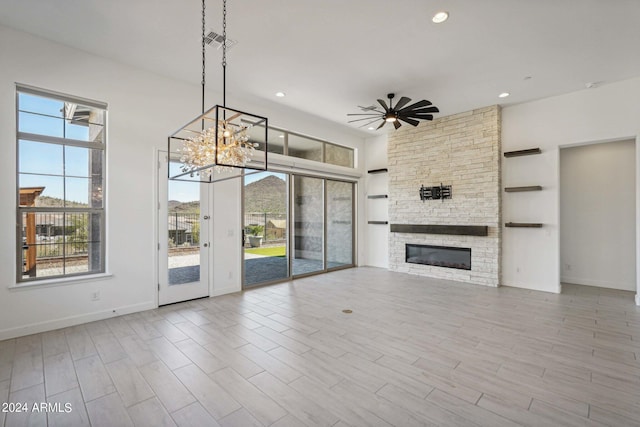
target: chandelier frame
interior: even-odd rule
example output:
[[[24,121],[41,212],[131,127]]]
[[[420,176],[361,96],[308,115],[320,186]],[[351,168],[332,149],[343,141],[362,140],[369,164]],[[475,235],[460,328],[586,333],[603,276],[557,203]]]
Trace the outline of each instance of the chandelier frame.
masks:
[[[179,172],[172,172],[172,168],[168,167],[168,179],[175,180],[205,182],[213,182],[229,179],[229,174],[225,174],[219,179],[215,179],[216,173],[227,172],[237,169],[251,169],[255,172],[268,170],[268,118],[226,106],[227,39],[226,34],[227,0],[223,0],[222,89],[222,105],[217,104],[205,112],[206,58],[206,49],[205,0],[202,0],[202,78],[201,82],[202,102],[202,113],[179,129],[168,137],[168,160],[179,159],[182,164]]]

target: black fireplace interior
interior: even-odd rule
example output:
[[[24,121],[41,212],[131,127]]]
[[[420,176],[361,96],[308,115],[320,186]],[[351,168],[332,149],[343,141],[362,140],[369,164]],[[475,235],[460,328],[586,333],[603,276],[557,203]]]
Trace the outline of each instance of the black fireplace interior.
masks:
[[[406,262],[411,263],[451,268],[467,270],[471,270],[471,248],[464,248],[440,246],[406,244]]]

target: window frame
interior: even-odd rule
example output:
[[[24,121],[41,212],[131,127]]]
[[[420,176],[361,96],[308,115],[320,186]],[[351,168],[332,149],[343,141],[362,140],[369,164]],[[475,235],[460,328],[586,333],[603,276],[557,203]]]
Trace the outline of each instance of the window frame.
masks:
[[[21,286],[80,280],[105,276],[107,269],[106,239],[107,169],[107,142],[108,104],[106,103],[16,83],[15,85],[16,155],[16,286]],[[50,207],[20,206],[20,146],[21,141],[25,141],[49,144],[61,147],[64,153],[66,147],[78,147],[100,151],[102,176],[101,183],[102,207]],[[86,272],[66,273],[56,275],[36,277],[26,277],[23,272],[24,255],[23,232],[23,215],[30,212],[37,213],[60,213],[65,218],[66,214],[100,214],[99,228],[100,268]],[[33,114],[41,114],[20,109],[20,94],[31,95],[53,100],[77,104],[87,107],[98,109],[103,111],[102,135],[101,142],[86,141],[70,138],[53,136],[20,131],[20,112],[27,112]],[[66,181],[63,186],[63,199],[66,199]],[[63,168],[62,179],[67,178],[66,172]],[[63,121],[67,119],[60,117]],[[63,228],[65,223],[63,218]]]
[[[276,126],[268,126],[268,130],[283,134],[283,153],[280,155],[302,159],[335,166],[344,167],[352,169],[356,169],[356,150],[352,147],[339,144],[308,135],[298,132],[292,131],[282,128],[274,127]],[[312,160],[290,155],[289,150],[289,136],[294,136],[311,141],[315,142],[321,145],[321,160]],[[326,162],[326,148],[327,144],[333,146],[350,151],[351,157],[350,155],[351,166],[336,165],[333,163]],[[275,155],[280,153],[271,153]]]

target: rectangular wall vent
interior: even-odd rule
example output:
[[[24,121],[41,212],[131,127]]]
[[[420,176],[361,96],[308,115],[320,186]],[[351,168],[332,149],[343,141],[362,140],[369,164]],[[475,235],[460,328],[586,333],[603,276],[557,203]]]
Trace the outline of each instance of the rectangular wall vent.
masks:
[[[208,34],[205,35],[205,43],[208,45],[217,49],[222,49],[224,39],[222,34],[220,34],[212,30],[209,30]],[[238,41],[231,39],[227,37],[227,50],[234,46]]]

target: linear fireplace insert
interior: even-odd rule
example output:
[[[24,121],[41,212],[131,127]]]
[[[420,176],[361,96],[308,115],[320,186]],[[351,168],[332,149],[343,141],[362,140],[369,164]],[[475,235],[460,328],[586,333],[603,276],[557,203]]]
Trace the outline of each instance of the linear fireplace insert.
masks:
[[[419,264],[467,270],[471,270],[471,248],[465,248],[441,246],[406,244],[406,255],[405,262],[410,263]]]

